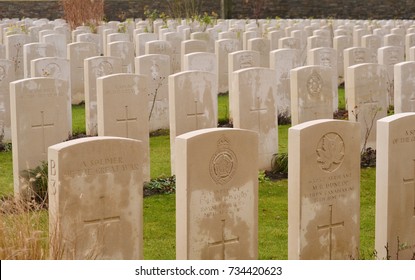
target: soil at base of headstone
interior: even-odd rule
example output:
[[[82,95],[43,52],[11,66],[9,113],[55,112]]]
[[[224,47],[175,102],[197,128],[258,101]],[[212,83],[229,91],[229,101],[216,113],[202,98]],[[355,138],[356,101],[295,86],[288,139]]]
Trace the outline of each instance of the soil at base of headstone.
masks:
[[[279,172],[269,171],[265,171],[265,173],[266,177],[270,179],[272,181],[276,181],[289,178],[287,173]]]
[[[338,111],[334,112],[333,117],[335,119],[344,120],[348,120],[348,111],[344,109],[339,109]]]

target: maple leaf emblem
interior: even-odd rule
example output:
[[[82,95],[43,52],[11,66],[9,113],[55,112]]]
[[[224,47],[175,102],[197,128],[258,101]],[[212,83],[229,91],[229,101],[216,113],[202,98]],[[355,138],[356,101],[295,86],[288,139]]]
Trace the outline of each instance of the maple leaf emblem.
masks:
[[[316,151],[318,156],[317,162],[321,164],[321,168],[326,171],[334,171],[339,164],[343,161],[344,155],[344,143],[338,134],[326,134],[320,141],[319,146]]]

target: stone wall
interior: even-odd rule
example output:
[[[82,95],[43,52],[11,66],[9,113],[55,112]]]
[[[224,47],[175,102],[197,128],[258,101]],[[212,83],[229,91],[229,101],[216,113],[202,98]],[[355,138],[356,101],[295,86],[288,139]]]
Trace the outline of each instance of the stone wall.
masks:
[[[277,16],[281,18],[327,18],[329,17],[347,19],[411,19],[415,18],[415,1],[411,0],[366,0],[364,1],[358,0],[251,0],[225,0],[225,2],[230,3],[227,18],[274,18]],[[34,0],[20,1],[0,0],[0,18],[21,18],[23,17],[55,19],[63,16],[63,12],[59,4],[59,0]],[[143,17],[144,7],[147,6],[151,9],[155,9],[168,12],[167,1],[141,0],[105,0],[105,12],[107,20],[117,20],[130,17]],[[209,13],[213,11],[220,15],[220,6],[221,0],[204,0],[201,11]],[[202,0],[194,0],[197,2]]]

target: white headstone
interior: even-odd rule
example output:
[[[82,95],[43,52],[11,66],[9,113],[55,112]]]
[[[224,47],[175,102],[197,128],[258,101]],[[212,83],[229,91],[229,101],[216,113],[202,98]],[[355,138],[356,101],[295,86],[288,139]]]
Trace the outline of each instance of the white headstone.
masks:
[[[376,170],[376,212],[375,247],[378,259],[407,260],[413,260],[415,253],[415,235],[413,234],[415,230],[415,194],[414,175],[415,153],[414,144],[415,138],[414,133],[415,113],[403,113],[383,118],[377,121]]]
[[[258,157],[258,140],[255,132],[239,129],[213,128],[194,131],[176,137],[177,163],[176,185],[177,190],[176,201],[176,259],[206,260],[211,259],[221,260],[230,259],[246,260],[258,258],[258,172],[255,167]]]
[[[336,120],[316,120],[294,126],[289,129],[289,133],[288,190],[288,260],[327,260],[340,259],[345,260],[358,258],[360,242],[360,159],[359,140],[359,124],[351,122]]]
[[[144,181],[150,181],[150,165],[149,142],[149,131],[147,109],[147,103],[146,105],[148,91],[147,82],[147,77],[143,75],[129,74],[124,73],[109,75],[97,78],[97,112],[98,136],[115,136],[140,140],[143,145],[142,157],[143,159],[143,177]]]
[[[274,75],[276,82],[277,103],[277,107],[278,115],[286,117],[291,117],[291,99],[290,76],[290,72],[291,70],[300,66],[300,51],[293,49],[279,49],[270,52],[270,68],[274,70]]]
[[[85,43],[72,43],[67,45],[68,51],[68,57],[70,64],[71,90],[72,100],[72,104],[78,104],[85,100],[85,93],[84,70],[84,59],[96,56],[99,54],[97,44],[92,43],[83,42]]]
[[[275,75],[274,71],[268,68],[257,67],[238,70],[233,73],[233,83],[232,88],[237,94],[232,96],[233,122],[235,128],[247,129],[257,132],[259,136],[258,157],[258,170],[271,170],[272,156],[278,152],[278,123],[277,100]]]
[[[48,177],[49,207],[49,236],[54,237],[54,246],[50,246],[50,255],[62,259],[107,259],[111,260],[120,259],[143,259],[143,211],[142,144],[137,140],[114,137],[88,137],[69,141],[49,147],[48,163],[49,167]]]
[[[9,83],[15,80],[14,75],[14,63],[10,60],[0,59],[0,135],[2,138],[3,142],[11,142],[11,126],[10,97],[10,88]]]
[[[135,58],[135,68],[136,74],[139,74],[147,76],[148,84],[148,111],[149,128],[150,132],[160,129],[169,129],[169,112],[168,89],[168,78],[171,73],[170,66],[170,57],[166,55],[160,55],[155,54],[149,55],[140,56]]]
[[[97,135],[98,131],[97,126],[97,98],[96,83],[96,79],[103,76],[114,74],[122,72],[122,63],[121,59],[117,57],[112,57],[98,56],[85,59],[84,63],[85,101],[85,109],[86,127],[86,131],[87,135]]]
[[[196,71],[187,71],[174,74],[169,76],[169,105],[171,161],[172,174],[175,174],[175,154],[174,145],[175,137],[184,133],[200,129],[217,127],[218,116],[217,81],[216,75],[210,72]]]
[[[16,195],[26,195],[27,182],[21,176],[24,171],[30,169],[34,169],[47,159],[47,150],[48,146],[64,141],[71,135],[71,127],[68,126],[68,111],[67,99],[68,85],[65,81],[52,78],[42,78],[33,78],[15,81],[10,83],[10,103],[12,131],[12,139],[14,191]]]

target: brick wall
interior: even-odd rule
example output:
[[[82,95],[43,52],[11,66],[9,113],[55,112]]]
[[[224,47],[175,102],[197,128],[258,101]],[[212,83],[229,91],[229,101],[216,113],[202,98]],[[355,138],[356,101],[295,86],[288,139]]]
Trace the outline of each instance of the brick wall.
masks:
[[[411,19],[415,18],[415,1],[411,0],[366,0],[364,1],[358,0],[256,0],[224,0],[231,3],[227,16],[230,18],[255,18],[254,11],[258,11],[257,16],[260,18],[274,18],[278,16],[282,18],[325,18],[330,17],[348,19]],[[0,1],[0,18],[21,18],[23,17],[55,19],[63,16],[63,12],[59,4],[59,0]],[[151,9],[155,9],[168,12],[167,1],[141,0],[105,0],[105,12],[107,20],[119,20],[121,16],[130,17],[143,17],[144,8],[147,4]],[[220,15],[220,0],[203,0],[202,12],[209,12],[214,11]]]

